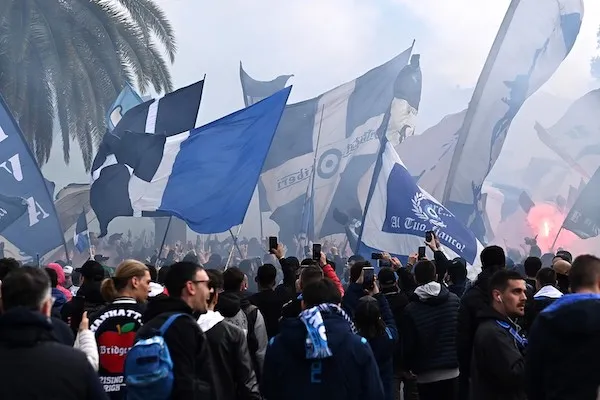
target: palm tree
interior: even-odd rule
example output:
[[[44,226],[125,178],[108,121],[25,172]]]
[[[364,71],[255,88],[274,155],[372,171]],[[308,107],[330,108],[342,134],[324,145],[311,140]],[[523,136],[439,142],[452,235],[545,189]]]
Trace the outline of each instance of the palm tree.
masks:
[[[152,86],[157,93],[172,91],[172,82],[167,62],[173,62],[176,50],[173,30],[164,13],[152,0],[0,0],[0,90],[23,132],[40,166],[48,161],[53,140],[54,122],[61,133],[65,163],[69,162],[69,139],[74,137],[81,147],[85,168],[90,169],[94,148],[101,140],[105,130],[104,114],[126,82],[136,83],[142,93]]]

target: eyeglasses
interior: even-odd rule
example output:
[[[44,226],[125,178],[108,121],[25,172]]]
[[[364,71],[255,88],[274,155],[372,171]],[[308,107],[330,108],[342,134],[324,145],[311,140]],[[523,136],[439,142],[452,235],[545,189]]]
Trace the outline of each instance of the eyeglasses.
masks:
[[[207,283],[211,281],[208,280],[191,280],[191,282],[195,284],[202,283]]]

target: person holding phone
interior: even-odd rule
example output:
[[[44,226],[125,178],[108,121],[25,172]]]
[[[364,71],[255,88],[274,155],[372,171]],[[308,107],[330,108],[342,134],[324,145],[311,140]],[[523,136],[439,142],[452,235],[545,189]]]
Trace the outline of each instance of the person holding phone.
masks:
[[[99,368],[99,356],[96,339],[93,332],[89,328],[89,320],[86,312],[83,312],[77,335],[75,339],[74,348],[78,349],[85,353],[88,360],[96,372]]]

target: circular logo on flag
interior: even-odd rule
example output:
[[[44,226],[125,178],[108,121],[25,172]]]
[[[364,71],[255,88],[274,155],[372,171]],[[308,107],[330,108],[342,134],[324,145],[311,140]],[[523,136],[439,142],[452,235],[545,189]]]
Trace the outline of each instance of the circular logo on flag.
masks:
[[[423,193],[417,192],[412,200],[412,210],[416,217],[422,221],[431,223],[431,224],[440,228],[445,228],[447,226],[441,217],[453,217],[442,206],[433,202],[426,198],[426,197]]]
[[[328,179],[334,176],[338,171],[342,155],[341,151],[337,149],[330,149],[325,152],[320,156],[317,167],[317,172],[319,176],[324,179]]]

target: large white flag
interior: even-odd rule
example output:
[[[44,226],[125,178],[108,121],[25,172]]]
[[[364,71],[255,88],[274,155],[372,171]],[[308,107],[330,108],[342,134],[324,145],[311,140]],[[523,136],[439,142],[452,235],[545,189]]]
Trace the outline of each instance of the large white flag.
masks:
[[[433,175],[438,183],[428,185],[437,189],[440,185],[444,187],[441,202],[450,209],[480,237],[485,237],[480,215],[481,188],[486,177],[495,163],[501,150],[511,123],[525,101],[549,79],[571,50],[579,32],[583,15],[583,0],[512,0],[477,84],[461,129],[447,146],[439,160],[431,159],[431,168],[423,173]],[[421,181],[428,181],[430,177],[421,176]]]

